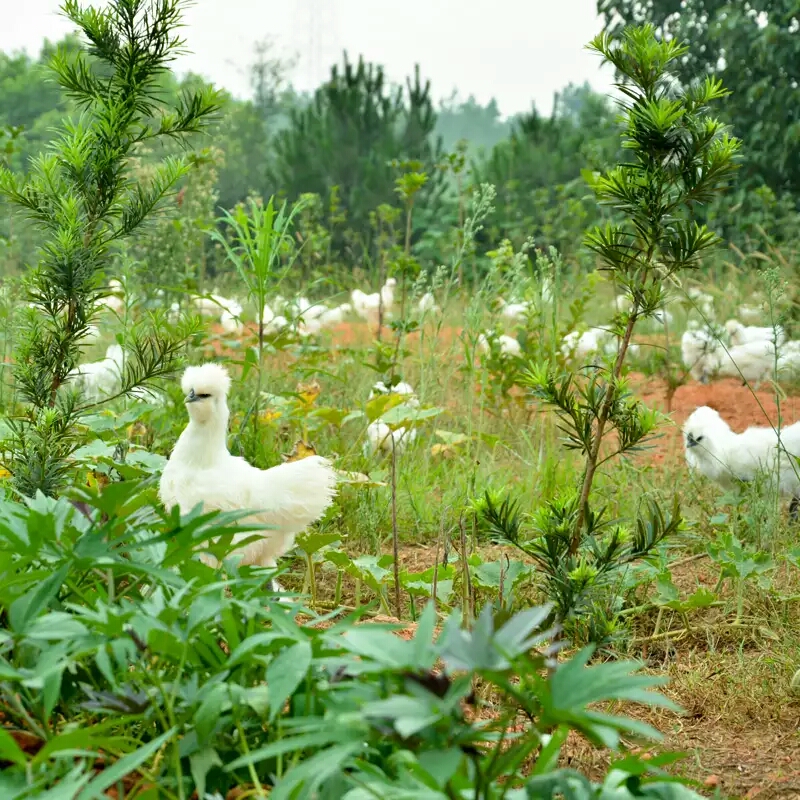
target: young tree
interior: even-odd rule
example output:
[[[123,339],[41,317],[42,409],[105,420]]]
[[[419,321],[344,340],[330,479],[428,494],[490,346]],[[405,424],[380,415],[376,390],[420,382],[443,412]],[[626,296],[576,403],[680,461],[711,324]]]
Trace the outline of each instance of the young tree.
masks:
[[[604,16],[607,31],[615,36],[625,25],[652,22],[659,38],[683,41],[690,47],[685,57],[673,66],[674,75],[685,85],[704,79],[706,75],[716,74],[730,91],[720,115],[749,146],[743,154],[740,181],[749,189],[765,184],[778,196],[789,191],[796,204],[800,195],[800,161],[797,157],[799,127],[797,109],[800,104],[800,44],[798,6],[794,0],[688,0],[598,0],[598,12]]]
[[[421,161],[432,178],[424,192],[424,202],[428,207],[437,202],[444,188],[444,174],[432,168],[441,160],[441,147],[434,139],[436,115],[430,96],[430,84],[421,80],[418,69],[404,87],[389,87],[382,68],[360,59],[355,66],[345,57],[343,68],[334,65],[329,82],[317,89],[311,105],[294,110],[288,127],[277,135],[274,146],[273,182],[276,190],[286,192],[291,200],[309,192],[327,198],[335,186],[350,227],[366,242],[370,235],[370,214],[383,203],[391,203],[395,196],[395,173],[392,163],[396,159]]]
[[[185,44],[176,36],[184,0],[114,0],[101,10],[81,7],[76,0],[65,0],[61,11],[78,27],[86,41],[86,49],[56,51],[49,63],[55,78],[81,114],[77,119],[64,121],[50,151],[34,160],[27,179],[0,168],[0,194],[18,207],[40,228],[44,242],[26,280],[32,307],[22,319],[14,368],[15,386],[28,408],[13,423],[10,466],[17,491],[28,496],[39,490],[51,495],[58,491],[69,471],[67,459],[79,443],[75,425],[89,407],[68,385],[68,378],[81,356],[81,342],[95,316],[111,260],[121,243],[143,224],[189,168],[188,158],[170,158],[161,163],[146,183],[133,181],[128,163],[138,147],[161,137],[177,138],[199,130],[218,106],[211,88],[184,94],[175,107],[165,108],[158,93],[159,79]],[[171,371],[182,341],[166,333],[157,319],[147,320],[128,331],[128,351],[121,394]]]
[[[560,372],[552,363],[535,364],[524,381],[534,394],[556,410],[566,447],[581,454],[584,466],[579,484],[544,504],[532,517],[536,536],[526,542],[516,505],[508,498],[501,504],[488,496],[480,508],[495,534],[521,547],[537,561],[560,622],[568,623],[594,609],[602,590],[622,566],[649,555],[663,539],[679,530],[681,520],[676,497],[671,514],[664,513],[652,499],[628,527],[605,520],[605,509],[598,510],[591,495],[597,474],[609,460],[638,451],[655,430],[660,416],[632,396],[622,372],[635,326],[642,319],[655,316],[664,305],[670,280],[699,268],[702,258],[719,243],[718,237],[694,220],[696,207],[710,201],[728,184],[735,170],[739,141],[729,136],[726,127],[709,113],[709,105],[725,96],[721,83],[711,77],[689,88],[676,83],[672,70],[688,50],[676,40],[659,41],[652,26],[625,29],[617,40],[602,33],[589,47],[615,66],[621,78],[624,147],[630,155],[627,161],[592,179],[597,200],[615,211],[619,222],[594,229],[586,236],[586,245],[632,300],[630,310],[614,319],[618,350],[607,366],[586,366],[579,375]]]

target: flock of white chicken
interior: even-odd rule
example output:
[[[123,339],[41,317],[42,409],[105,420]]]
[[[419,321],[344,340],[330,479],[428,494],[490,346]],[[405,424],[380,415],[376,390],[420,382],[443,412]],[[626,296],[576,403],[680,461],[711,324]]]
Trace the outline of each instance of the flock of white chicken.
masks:
[[[315,336],[323,330],[332,328],[352,317],[362,319],[376,326],[380,319],[386,320],[391,319],[395,303],[396,278],[389,277],[378,292],[366,293],[357,288],[352,291],[349,302],[330,304],[323,302],[312,303],[304,295],[290,300],[278,295],[264,308],[261,323],[266,334],[274,334],[284,330],[296,332],[301,337]],[[225,334],[241,334],[244,329],[242,304],[237,300],[212,293],[208,295],[191,299],[193,308],[204,317],[217,319]],[[415,303],[418,315],[431,315],[441,312],[432,292],[427,292]],[[178,312],[177,304],[172,311]]]
[[[704,382],[717,377],[733,377],[757,384],[772,377],[787,378],[800,375],[800,341],[788,341],[784,329],[779,325],[771,326],[752,324],[765,321],[766,313],[763,305],[741,305],[738,310],[739,319],[730,319],[721,327],[715,323],[714,297],[699,289],[691,288],[687,293],[692,307],[686,328],[681,337],[681,355],[683,364],[693,379]],[[584,331],[572,331],[564,337],[560,349],[566,361],[583,363],[599,354],[611,355],[617,351],[618,339],[609,327],[601,325]],[[654,316],[654,323],[663,326],[675,325],[674,315],[664,307]],[[613,312],[625,312],[630,306],[630,298],[619,294],[612,304]],[[636,356],[641,349],[634,344],[630,346],[631,355]],[[699,321],[695,312],[699,312]]]

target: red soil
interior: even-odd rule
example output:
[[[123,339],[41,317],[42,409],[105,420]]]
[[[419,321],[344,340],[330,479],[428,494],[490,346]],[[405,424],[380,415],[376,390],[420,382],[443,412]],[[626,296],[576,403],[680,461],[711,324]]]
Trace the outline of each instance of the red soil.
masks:
[[[678,388],[673,397],[670,417],[675,424],[664,428],[662,437],[656,441],[652,458],[657,463],[682,457],[683,449],[681,435],[681,427],[690,414],[699,406],[707,405],[717,410],[734,431],[739,433],[751,426],[777,425],[779,414],[774,390],[771,386],[754,390],[735,379],[723,379],[707,384],[692,382]],[[634,375],[631,382],[634,389],[645,403],[666,413],[666,391],[664,383],[657,379]],[[779,404],[783,426],[800,420],[800,396],[782,396]]]

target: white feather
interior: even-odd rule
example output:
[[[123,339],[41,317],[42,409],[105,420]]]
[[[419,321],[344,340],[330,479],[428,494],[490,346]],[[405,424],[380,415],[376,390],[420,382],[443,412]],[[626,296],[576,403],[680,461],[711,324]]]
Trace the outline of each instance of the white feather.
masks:
[[[367,428],[364,449],[365,454],[369,455],[381,451],[391,454],[393,447],[398,455],[416,439],[417,432],[414,428],[409,429],[402,427],[393,430],[385,423],[379,420],[374,420]]]
[[[765,341],[776,343],[779,347],[786,342],[785,332],[782,326],[778,325],[774,327],[768,326],[746,326],[735,319],[730,319],[725,324],[725,328],[731,344],[735,346],[754,342]]]
[[[477,345],[480,351],[486,353],[490,352],[492,341],[496,342],[501,353],[510,356],[519,357],[522,353],[522,349],[517,339],[505,334],[495,336],[490,333],[488,334],[480,334],[477,341]]]
[[[271,566],[292,547],[296,535],[322,516],[334,499],[337,475],[327,459],[315,456],[281,464],[266,470],[255,468],[246,461],[229,453],[226,442],[229,412],[227,402],[230,380],[225,368],[209,363],[186,369],[181,386],[186,395],[190,421],[179,438],[162,474],[159,487],[159,497],[167,509],[177,505],[184,514],[199,504],[206,510],[255,510],[246,522],[265,526],[261,539],[235,551],[245,565]],[[250,532],[235,535],[234,541],[240,541],[254,534]],[[209,395],[198,400],[190,400],[192,389],[195,395]],[[210,564],[214,560],[206,554],[204,560]]]
[[[800,454],[800,422],[784,428],[780,431],[780,446],[777,432],[771,427],[750,427],[741,434],[736,434],[714,409],[704,406],[695,410],[683,426],[685,454],[688,466],[725,487],[730,487],[737,481],[753,481],[759,473],[771,473],[777,480],[777,487],[782,494],[797,497],[800,493],[800,471],[795,460]]]
[[[94,362],[90,362],[79,366],[71,371],[67,376],[67,381],[72,381],[81,387],[82,391],[90,401],[96,402],[104,398],[117,393],[121,388],[122,371],[124,359],[124,353],[122,347],[116,343],[108,347],[104,359]]]

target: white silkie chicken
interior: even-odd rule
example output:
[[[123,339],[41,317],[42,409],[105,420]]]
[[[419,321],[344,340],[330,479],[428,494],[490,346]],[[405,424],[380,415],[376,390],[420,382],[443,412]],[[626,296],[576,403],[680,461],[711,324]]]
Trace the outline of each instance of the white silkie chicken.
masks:
[[[761,326],[746,326],[735,319],[730,319],[725,324],[725,329],[728,334],[731,345],[737,346],[753,342],[768,341],[774,343],[779,347],[785,343],[786,337],[783,327],[779,325],[773,327]]]
[[[393,449],[398,455],[415,440],[417,434],[415,429],[402,427],[392,430],[389,425],[379,420],[375,420],[367,427],[366,436],[363,448],[365,455],[371,455],[377,452],[392,453]]]
[[[300,336],[304,338],[318,335],[321,331],[323,326],[318,318],[313,318],[306,320],[301,318],[297,325],[297,331]]]
[[[394,292],[398,281],[392,277],[388,277],[380,291],[381,300],[385,311],[391,311],[394,304]]]
[[[76,384],[80,387],[86,398],[92,402],[97,402],[104,398],[117,393],[121,389],[122,373],[124,361],[124,352],[122,347],[116,343],[107,347],[105,359],[80,365],[68,374],[67,380]]]
[[[529,304],[526,302],[516,302],[508,303],[502,298],[497,298],[500,305],[500,316],[511,321],[517,321],[522,320],[527,316],[529,309]]]
[[[611,335],[609,331],[603,328],[595,328],[583,332],[573,331],[567,334],[562,341],[561,350],[562,354],[567,361],[574,359],[581,361],[599,354],[603,350],[609,352],[609,346],[614,344],[610,339]]]
[[[734,433],[717,411],[707,406],[703,406],[696,409],[687,420],[683,428],[685,455],[688,466],[724,487],[730,487],[738,481],[752,482],[759,473],[767,473],[777,480],[777,488],[782,495],[791,496],[790,513],[796,519],[800,500],[800,468],[796,460],[800,455],[800,422],[781,429],[780,439],[776,430],[771,427],[751,427],[740,434]]]
[[[84,335],[80,338],[80,342],[90,345],[99,341],[101,337],[100,329],[94,325],[88,325]]]
[[[800,341],[794,340],[786,341],[779,349],[779,357],[777,363],[777,369],[779,377],[792,379],[797,378],[800,374]]]
[[[220,307],[209,297],[194,297],[191,302],[193,307],[203,317],[211,318],[220,314]]]
[[[353,290],[351,294],[352,307],[356,314],[363,319],[373,324],[378,321],[380,309],[385,317],[390,314],[394,303],[394,291],[397,282],[395,278],[389,277],[379,292],[367,294],[358,289]]]
[[[624,313],[628,312],[632,309],[633,303],[632,297],[628,294],[617,294],[613,303],[614,310],[618,313]]]
[[[710,374],[713,374],[713,368],[718,360],[715,355],[710,355],[716,352],[719,346],[717,335],[713,330],[707,327],[701,328],[690,327],[683,334],[681,340],[682,365],[688,370],[693,379],[704,382]]]
[[[241,315],[243,311],[242,307],[237,303],[232,303],[230,308],[225,308],[220,315],[220,323],[224,333],[228,335],[240,335],[244,330],[244,325],[241,320]]]
[[[421,316],[434,315],[439,314],[441,310],[439,306],[436,304],[435,297],[432,292],[426,292],[420,299],[418,303],[418,311]]]
[[[490,352],[491,348],[491,342],[495,340],[501,354],[508,355],[514,357],[520,357],[522,354],[522,349],[517,339],[505,334],[500,335],[493,337],[491,333],[487,336],[486,334],[480,334],[477,340],[477,346],[480,351],[484,353]]]
[[[317,319],[329,310],[326,305],[319,303],[312,304],[306,297],[300,296],[292,306],[293,313],[299,320],[307,323]]]
[[[366,437],[363,447],[365,455],[369,455],[379,452],[392,453],[393,447],[398,455],[417,438],[417,429],[402,427],[392,430],[389,425],[379,420],[375,420],[368,425],[366,432]],[[380,381],[374,384],[369,396],[370,400],[379,395],[395,394],[401,396],[405,404],[415,408],[419,407],[419,401],[412,386],[402,381],[388,388],[384,382]]]
[[[266,470],[255,468],[242,458],[230,455],[227,446],[229,375],[223,367],[213,362],[185,369],[181,384],[190,421],[180,436],[163,471],[159,486],[159,498],[168,510],[177,504],[184,515],[200,504],[205,511],[216,510],[227,511],[254,510],[243,523],[266,526],[260,539],[234,551],[234,555],[242,555],[241,564],[272,567],[293,545],[295,536],[321,517],[332,502],[336,491],[336,473],[327,458],[314,456],[282,464]],[[252,537],[254,532],[235,534],[234,543]],[[216,567],[216,560],[207,553],[200,557],[206,563]]]
[[[109,294],[102,297],[97,301],[96,306],[101,310],[107,310],[119,315],[125,309],[124,292],[124,288],[121,282],[116,279],[111,279],[108,284]]]
[[[726,349],[720,344],[710,356],[710,373],[722,377],[732,377],[757,384],[768,379],[773,375],[776,366],[775,347],[773,343],[768,341],[756,341],[743,344]]]
[[[343,303],[338,306],[331,309],[325,309],[322,314],[318,317],[318,321],[323,328],[331,327],[342,323],[352,311],[352,305],[349,303]]]
[[[749,342],[741,345],[725,348],[713,332],[707,329],[685,331],[682,337],[682,357],[684,366],[688,368],[693,378],[704,383],[711,377],[732,377],[742,379],[748,382],[758,383],[771,377],[775,369],[775,346],[769,341]]]

